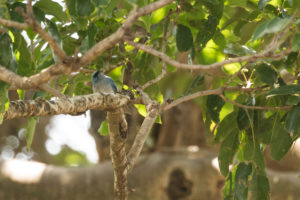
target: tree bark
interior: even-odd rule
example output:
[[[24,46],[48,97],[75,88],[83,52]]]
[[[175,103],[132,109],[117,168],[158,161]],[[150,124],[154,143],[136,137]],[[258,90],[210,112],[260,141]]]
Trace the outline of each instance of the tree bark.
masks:
[[[223,179],[217,169],[213,168],[211,162],[215,155],[206,151],[190,152],[182,149],[177,151],[167,151],[159,152],[147,155],[141,157],[128,177],[129,191],[129,195],[128,199],[135,200],[149,200],[158,199],[162,200],[177,199],[199,199],[199,197],[209,200],[221,199],[221,188],[223,184]],[[41,199],[45,200],[60,199],[68,200],[97,199],[103,199],[108,200],[113,199],[113,169],[110,162],[105,162],[97,166],[78,168],[71,168],[57,167],[46,165],[40,163],[16,160],[2,161],[0,164],[0,176],[1,180],[0,189],[0,199],[13,200],[19,199],[26,200]]]

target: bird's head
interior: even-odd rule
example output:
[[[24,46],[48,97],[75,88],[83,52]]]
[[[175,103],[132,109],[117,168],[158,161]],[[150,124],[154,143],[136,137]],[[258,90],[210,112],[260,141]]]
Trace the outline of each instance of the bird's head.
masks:
[[[95,71],[92,75],[92,83],[94,84],[98,82],[102,77],[103,76],[99,70]]]

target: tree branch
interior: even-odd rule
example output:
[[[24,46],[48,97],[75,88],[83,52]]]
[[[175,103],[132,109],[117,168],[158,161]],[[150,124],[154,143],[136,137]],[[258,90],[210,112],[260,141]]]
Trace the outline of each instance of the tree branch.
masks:
[[[219,62],[212,64],[207,65],[195,64],[194,65],[190,64],[181,63],[177,61],[172,59],[165,54],[150,47],[140,43],[136,43],[132,41],[128,40],[126,40],[127,43],[132,46],[143,51],[152,55],[160,58],[167,63],[174,66],[178,68],[184,69],[197,70],[197,71],[210,73],[224,65],[234,63],[238,63],[246,61],[249,62],[253,62],[263,58],[271,58],[275,59],[279,57],[285,56],[291,52],[291,50],[289,49],[280,53],[273,53],[274,48],[273,50],[271,48],[260,53],[256,53],[251,55],[238,57],[229,59]]]
[[[38,73],[33,75],[29,77],[21,77],[13,72],[0,65],[0,80],[1,80],[10,84],[20,89],[36,89],[40,86],[46,83],[51,79],[56,76],[58,76],[62,74],[69,74],[73,71],[74,67],[72,66],[76,65],[76,60],[69,60],[72,62],[68,64],[70,65],[66,65],[59,63],[54,64]]]
[[[289,110],[293,107],[291,106],[285,106],[277,107],[261,106],[250,106],[241,104],[234,101],[225,97],[223,94],[219,94],[219,95],[223,100],[232,104],[238,107],[240,107],[245,109],[249,109],[264,110]]]
[[[265,87],[253,88],[245,88],[241,86],[236,86],[232,87],[223,88],[225,87],[223,87],[211,90],[198,91],[198,92],[177,99],[169,104],[164,105],[160,108],[160,112],[162,112],[172,108],[173,107],[184,102],[203,96],[214,95],[219,95],[223,100],[228,102],[239,107],[241,107],[247,109],[254,109],[273,110],[288,110],[292,107],[291,106],[273,107],[248,106],[244,105],[243,105],[233,101],[225,97],[223,94],[224,91],[236,91],[249,93],[250,92],[260,90],[264,88]]]
[[[127,164],[126,151],[125,145],[126,147],[126,140],[127,136],[123,137],[120,128],[121,124],[125,122],[126,130],[127,132],[127,121],[126,123],[124,112],[122,108],[111,110],[107,113],[108,124],[109,128],[110,144],[110,150],[114,171],[114,195],[116,200],[127,200],[128,196],[127,179],[127,172],[126,168]]]
[[[88,64],[97,57],[104,51],[110,48],[111,48],[119,42],[124,36],[127,30],[131,28],[133,23],[140,17],[149,14],[158,9],[171,3],[172,3],[172,0],[160,0],[158,1],[153,3],[145,6],[141,8],[134,8],[130,13],[127,19],[121,27],[114,33],[96,44],[83,55],[80,61],[80,66],[85,66]]]
[[[67,57],[67,56],[65,52],[61,49],[54,38],[48,33],[42,29],[40,25],[34,16],[32,6],[32,0],[28,0],[27,5],[27,14],[25,20],[25,21],[32,26],[33,30],[39,34],[41,38],[48,42],[49,45],[55,54],[59,59],[62,63]]]
[[[128,158],[127,166],[127,170],[129,173],[132,169],[141,152],[145,142],[148,136],[155,121],[159,114],[159,107],[157,103],[155,102],[154,102],[147,107],[151,109],[148,109],[147,114],[137,134],[133,144],[128,154],[127,158]]]
[[[21,23],[13,21],[0,18],[0,24],[4,26],[13,27],[20,29],[27,29],[29,26],[29,24],[25,23]]]
[[[109,94],[105,95],[97,93],[88,95],[77,96],[70,98],[62,98],[54,100],[46,100],[42,99],[30,100],[25,100],[11,101],[8,109],[4,114],[3,120],[7,120],[16,118],[36,116],[48,116],[60,114],[71,114],[73,115],[84,112],[91,109],[97,109],[104,110],[115,109],[123,106],[127,104],[131,99],[127,96],[119,94]]]

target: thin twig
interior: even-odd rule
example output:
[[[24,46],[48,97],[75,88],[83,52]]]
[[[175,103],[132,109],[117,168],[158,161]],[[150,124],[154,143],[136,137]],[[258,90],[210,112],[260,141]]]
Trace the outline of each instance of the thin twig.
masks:
[[[223,94],[219,94],[219,95],[223,100],[232,104],[238,107],[245,109],[249,109],[264,110],[289,110],[293,107],[291,106],[285,106],[277,107],[261,106],[250,106],[241,104],[234,101],[225,97]]]
[[[151,80],[144,84],[141,88],[143,90],[144,90],[148,87],[154,84],[159,82],[166,74],[166,64],[163,60],[162,65],[162,70],[161,74],[154,79]],[[164,20],[163,29],[162,46],[162,53],[165,53],[166,49],[166,39],[167,41],[166,33],[167,35],[166,28],[167,24],[168,26],[167,20],[168,22],[168,18],[166,18],[165,22]]]
[[[49,45],[61,62],[63,62],[67,57],[66,53],[63,51],[57,43],[57,41],[48,33],[43,29],[42,29],[40,25],[35,18],[33,13],[32,4],[32,0],[28,0],[27,5],[27,13],[25,21],[32,26],[33,30],[37,32],[44,40],[48,42]]]
[[[181,69],[199,70],[201,72],[208,72],[208,73],[223,66],[224,65],[234,63],[240,63],[245,61],[249,62],[253,62],[263,58],[271,58],[275,59],[279,57],[280,56],[284,56],[290,53],[290,50],[284,51],[280,53],[273,53],[273,50],[271,49],[264,51],[263,52],[250,55],[233,58],[212,64],[207,65],[195,64],[189,64],[181,63],[177,61],[172,59],[165,54],[150,47],[143,44],[137,43],[127,40],[126,41],[127,43],[132,46],[143,51],[160,58],[167,63]]]
[[[42,84],[44,85],[39,86],[39,90],[40,89],[56,97],[63,98],[67,97],[66,96],[57,90],[51,87],[47,84]]]
[[[181,97],[177,99],[169,104],[166,104],[162,106],[161,105],[160,112],[162,112],[172,108],[177,105],[187,101],[189,101],[202,96],[215,95],[223,95],[223,92],[226,91],[236,91],[243,92],[247,93],[260,90],[266,87],[262,86],[264,87],[252,88],[245,88],[241,86],[235,86],[231,87],[228,87],[224,89],[223,87],[215,89],[209,90],[200,91],[189,95],[187,96]],[[292,107],[288,106],[284,106],[282,107],[261,107],[262,108],[267,108],[266,110],[274,108],[273,110],[283,110],[289,109]],[[234,104],[235,102],[229,99],[228,98],[228,102],[231,101],[230,103],[231,103],[238,106],[240,104]],[[257,109],[254,107],[252,107],[252,109]]]
[[[140,17],[151,13],[156,10],[169,4],[174,0],[160,0],[153,3],[137,9],[136,6],[129,14],[129,15],[127,19],[124,23],[117,31],[101,41],[96,44],[83,55],[80,62],[80,66],[85,66],[88,64],[97,57],[104,51],[114,46],[124,37],[126,32],[131,28],[133,23]]]

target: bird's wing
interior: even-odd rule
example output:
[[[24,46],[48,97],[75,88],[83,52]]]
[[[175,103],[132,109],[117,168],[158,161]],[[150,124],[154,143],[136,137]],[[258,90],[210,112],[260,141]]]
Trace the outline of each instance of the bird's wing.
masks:
[[[112,78],[108,77],[106,78],[108,79],[106,79],[111,86],[114,92],[115,93],[119,92],[118,91],[115,83]]]

